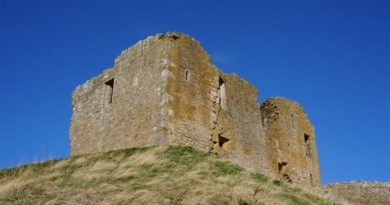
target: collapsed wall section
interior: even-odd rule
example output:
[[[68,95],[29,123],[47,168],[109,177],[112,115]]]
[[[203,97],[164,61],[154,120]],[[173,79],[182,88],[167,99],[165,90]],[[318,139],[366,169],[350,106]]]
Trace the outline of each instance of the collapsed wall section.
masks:
[[[261,108],[262,118],[266,139],[266,152],[267,164],[273,176],[293,183],[314,186],[320,185],[320,177],[314,129],[306,114],[301,106],[295,102],[287,99],[278,97],[279,98],[271,98],[262,103]]]
[[[114,67],[105,71],[100,75],[77,87],[72,96],[73,115],[72,115],[70,132],[71,150],[72,155],[151,145],[157,144],[166,143],[166,137],[160,125],[164,123],[165,116],[161,111],[161,107],[160,102],[165,91],[165,86],[166,76],[163,76],[165,48],[163,43],[153,36],[145,40],[141,41],[132,47],[122,52],[120,56],[116,59]]]

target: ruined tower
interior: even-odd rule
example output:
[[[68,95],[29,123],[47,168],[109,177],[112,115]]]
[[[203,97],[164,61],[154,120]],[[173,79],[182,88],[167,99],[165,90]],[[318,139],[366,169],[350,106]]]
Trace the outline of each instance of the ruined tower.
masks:
[[[320,178],[315,138],[314,129],[306,114],[301,106],[295,102],[287,99],[278,97],[279,98],[271,98],[262,103],[261,108],[262,122],[266,137],[267,163],[272,174],[276,174],[276,177],[300,184],[305,184],[320,185]]]
[[[257,102],[258,93],[255,87],[234,74],[225,74],[210,62],[210,56],[205,52],[197,41],[187,35],[179,33],[166,33],[149,37],[126,50],[116,59],[113,68],[107,69],[100,75],[77,87],[72,96],[73,113],[70,130],[71,148],[72,155],[135,147],[167,144],[189,146],[222,156],[249,169],[260,171],[271,176],[284,179],[301,184],[314,185],[319,184],[318,162],[313,128],[300,106],[294,102],[280,98],[267,100],[262,106]],[[293,121],[295,128],[288,127]]]

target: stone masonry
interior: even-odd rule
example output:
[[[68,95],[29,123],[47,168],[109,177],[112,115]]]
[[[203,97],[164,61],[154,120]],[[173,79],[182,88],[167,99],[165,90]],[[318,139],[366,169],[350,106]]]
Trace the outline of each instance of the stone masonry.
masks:
[[[332,193],[336,197],[346,200],[356,205],[390,205],[390,183],[369,182],[359,181],[353,181],[351,182],[339,183],[326,185],[325,188],[326,192]]]
[[[197,41],[185,34],[172,32],[149,37],[122,52],[115,62],[114,66],[76,88],[72,96],[73,113],[70,130],[71,154],[75,155],[134,147],[170,144],[174,145],[189,146],[224,157],[249,169],[262,172],[272,177],[303,185],[315,186],[320,184],[320,179],[314,129],[301,106],[294,102],[283,98],[272,98],[267,100],[260,106],[257,100],[259,96],[255,87],[235,74],[225,74],[210,62],[210,58]]]
[[[292,181],[299,184],[308,182],[311,184],[320,185],[320,176],[317,156],[318,156],[316,147],[314,129],[302,107],[300,105],[293,101],[278,97],[279,98],[271,98],[262,103],[261,107],[261,111],[263,127],[266,136],[267,162],[272,173],[278,173],[278,177],[281,177],[288,181]]]

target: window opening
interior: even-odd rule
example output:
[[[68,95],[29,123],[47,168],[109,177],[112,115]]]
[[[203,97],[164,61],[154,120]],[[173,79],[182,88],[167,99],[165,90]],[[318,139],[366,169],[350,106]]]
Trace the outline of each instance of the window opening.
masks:
[[[225,84],[224,80],[220,77],[219,78],[219,84],[217,92],[218,97],[217,102],[221,107],[225,109],[225,103],[226,105],[225,98]]]
[[[278,168],[279,172],[282,172],[287,165],[287,162],[278,162]]]
[[[292,114],[291,113],[291,118],[292,124],[291,125],[293,129],[296,129],[296,120],[294,115]]]
[[[312,149],[311,151],[310,135],[309,135],[305,133],[304,135],[304,139],[306,150],[306,156],[311,156],[311,153]]]
[[[185,73],[185,80],[188,81],[189,81],[189,70],[186,70]]]
[[[223,148],[224,145],[230,141],[231,140],[220,135],[218,137],[218,141],[219,147]]]
[[[313,178],[311,172],[309,176],[310,178],[310,182],[312,185],[313,181]]]
[[[113,93],[114,83],[114,79],[112,79],[108,81],[105,84],[105,91],[106,95],[105,93],[106,102],[109,104],[113,103],[112,102]]]

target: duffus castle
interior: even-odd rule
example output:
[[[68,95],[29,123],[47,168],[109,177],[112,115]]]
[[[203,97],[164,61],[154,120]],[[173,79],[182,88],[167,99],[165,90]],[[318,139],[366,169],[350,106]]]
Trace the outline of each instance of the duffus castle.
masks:
[[[152,36],[123,51],[115,61],[114,66],[79,86],[73,93],[73,113],[70,130],[71,154],[74,155],[135,147],[167,144],[189,146],[222,156],[249,169],[260,171],[275,178],[280,178],[297,184],[315,186],[320,184],[320,177],[314,129],[302,107],[294,101],[282,98],[270,98],[261,104],[257,103],[258,93],[255,87],[234,74],[225,74],[210,62],[210,56],[205,52],[197,41],[187,35],[179,33],[167,33]]]

